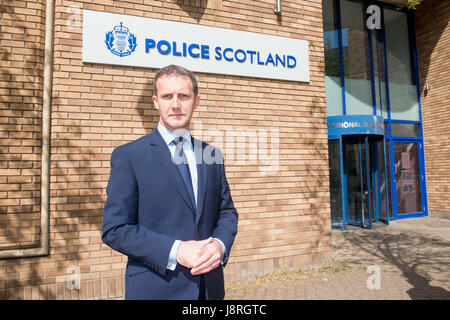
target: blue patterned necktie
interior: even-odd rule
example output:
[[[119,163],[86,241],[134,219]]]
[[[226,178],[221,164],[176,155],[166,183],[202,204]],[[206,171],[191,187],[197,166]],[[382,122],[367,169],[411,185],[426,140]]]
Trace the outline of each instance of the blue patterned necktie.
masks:
[[[192,180],[186,156],[183,150],[183,145],[186,140],[182,136],[177,138],[172,141],[176,145],[174,156],[174,163],[176,164],[183,179],[192,202],[195,209],[196,207],[196,203],[193,189]]]

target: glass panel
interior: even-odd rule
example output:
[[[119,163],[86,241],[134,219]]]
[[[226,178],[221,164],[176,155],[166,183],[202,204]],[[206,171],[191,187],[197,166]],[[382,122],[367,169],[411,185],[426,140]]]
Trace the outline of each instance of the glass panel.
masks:
[[[380,219],[387,223],[388,217],[388,210],[387,206],[388,198],[387,182],[385,169],[384,148],[384,142],[385,141],[381,140],[377,142],[378,169],[379,175],[379,180],[380,188],[379,186],[380,194]],[[390,197],[389,200],[390,202]]]
[[[371,68],[368,35],[366,27],[366,15],[362,3],[343,0],[341,4],[343,58],[344,64],[346,113],[350,115],[373,115],[373,110],[371,80]]]
[[[384,124],[384,136],[390,136],[389,131],[389,124],[390,123],[386,122]]]
[[[344,143],[344,149],[345,155],[344,157],[347,180],[348,208],[348,222],[356,222],[358,217],[362,211],[362,184],[361,175],[360,152],[360,148],[358,143]]]
[[[418,147],[418,143],[405,143],[394,143],[395,162],[397,202],[397,213],[400,214],[421,212],[420,172],[419,168]]]
[[[374,70],[374,83],[375,93],[376,107],[377,109],[376,114],[385,118],[388,118],[387,107],[386,91],[385,72],[385,61],[384,56],[382,36],[382,32],[378,30],[374,29],[372,32],[372,51]]]
[[[386,140],[385,143],[386,164],[386,177],[388,192],[388,196],[389,216],[391,218],[393,218],[392,201],[392,193],[391,186],[392,188],[391,181],[391,171],[390,154],[389,150],[390,140]]]
[[[361,222],[364,226],[369,223],[370,215],[372,211],[371,204],[372,204],[371,181],[369,172],[366,168],[370,168],[370,160],[368,156],[368,145],[366,144],[367,138],[361,140],[360,145],[361,168],[363,188],[362,191],[363,192],[362,197],[363,204],[362,208],[363,210],[361,213]]]
[[[364,138],[347,138],[343,140],[344,146],[344,167],[347,178],[348,204],[348,223],[351,223],[365,226],[370,225],[369,205],[371,201],[369,183],[368,179],[367,162],[366,146]]]
[[[420,124],[408,123],[396,123],[392,122],[391,125],[392,136],[411,137],[420,137]]]
[[[419,121],[419,111],[416,82],[413,72],[409,41],[407,13],[389,9],[384,9],[385,32],[386,42],[387,58],[389,81],[389,95],[390,101],[391,119]]]
[[[371,192],[369,193],[370,197],[370,206],[371,210],[370,215],[373,221],[377,221],[380,215],[379,198],[379,192],[380,188],[379,181],[378,154],[376,138],[370,138],[368,146],[369,148],[369,160],[370,162],[369,171],[371,182],[372,182],[370,186]]]
[[[341,223],[343,222],[342,193],[341,183],[340,152],[340,144],[339,140],[329,140],[328,144],[329,148],[329,161],[330,183],[331,214],[332,224]]]
[[[341,70],[338,34],[338,24],[336,2],[335,0],[323,0],[323,16],[324,36],[325,58],[325,69],[326,91],[327,113],[328,116],[341,115],[343,114],[342,101]]]

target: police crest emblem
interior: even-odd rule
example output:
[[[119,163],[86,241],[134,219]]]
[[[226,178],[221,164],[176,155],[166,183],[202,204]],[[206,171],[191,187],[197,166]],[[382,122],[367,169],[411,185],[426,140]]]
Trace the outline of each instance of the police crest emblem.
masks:
[[[114,54],[120,57],[128,56],[135,51],[137,45],[136,38],[134,34],[130,33],[129,29],[120,22],[120,24],[115,26],[112,30],[106,33],[105,43],[109,51]]]

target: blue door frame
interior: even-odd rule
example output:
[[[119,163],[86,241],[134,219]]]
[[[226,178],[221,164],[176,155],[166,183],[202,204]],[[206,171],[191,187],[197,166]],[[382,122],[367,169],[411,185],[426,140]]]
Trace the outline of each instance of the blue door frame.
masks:
[[[358,165],[360,169],[360,178],[361,210],[364,210],[364,201],[367,201],[367,219],[364,220],[364,213],[361,212],[363,219],[350,220],[349,213],[348,177],[347,173],[349,168],[345,167],[346,163],[344,160],[344,142],[342,136],[339,138],[341,154],[340,158],[341,164],[341,184],[342,192],[343,218],[340,224],[332,227],[335,228],[345,228],[347,224],[357,225],[366,228],[371,228],[373,222],[382,222],[389,225],[389,206],[390,196],[386,189],[386,201],[384,209],[381,199],[381,195],[380,186],[382,182],[380,175],[380,166],[384,166],[384,171],[386,174],[386,157],[384,151],[385,140],[382,136],[368,135],[355,137],[354,142],[359,140],[358,147]],[[382,142],[384,156],[382,162],[379,161],[379,146],[376,142]],[[387,178],[385,173],[384,180],[387,188]],[[385,208],[386,216],[384,218],[382,212]],[[364,144],[364,153],[361,148],[361,144]],[[365,195],[365,191],[367,191],[367,197],[363,198]],[[365,159],[365,164],[363,164],[362,157]],[[363,175],[365,175],[365,184],[364,179]]]
[[[416,37],[415,33],[414,16],[412,12],[402,9],[407,14],[408,18],[410,45],[410,50],[413,68],[413,75],[416,79],[417,97],[419,108],[419,121],[395,120],[391,119],[391,107],[389,87],[389,68],[387,57],[386,40],[384,18],[384,10],[381,10],[381,20],[382,26],[381,30],[376,30],[372,31],[367,29],[369,42],[371,78],[372,88],[372,96],[374,115],[380,116],[377,111],[374,71],[375,68],[372,44],[373,45],[372,37],[381,37],[382,41],[382,53],[384,61],[387,118],[384,119],[386,127],[383,140],[384,151],[385,178],[386,182],[390,181],[390,193],[386,185],[386,209],[387,215],[386,219],[374,217],[388,224],[390,220],[426,216],[428,215],[425,166],[425,161],[423,143],[423,134],[420,89],[418,66]],[[418,143],[418,148],[421,200],[421,211],[412,213],[402,214],[398,214],[397,205],[397,198],[396,187],[394,142]],[[340,147],[340,159],[343,219],[341,224],[332,226],[334,228],[344,228],[348,222],[348,206],[347,177],[344,171],[343,146],[343,142],[342,135],[329,134],[329,139],[339,139]],[[344,72],[343,49],[342,40],[341,0],[336,0],[339,52],[341,71],[342,101],[343,117],[346,116],[345,81]],[[420,125],[420,133],[418,137],[402,137],[392,136],[392,123],[414,123]],[[388,4],[374,0],[360,0],[366,7],[371,4],[376,4],[383,8],[398,9],[395,5]],[[378,169],[378,173],[373,173],[372,181],[378,181],[378,187],[381,183]],[[387,172],[387,152],[389,152],[390,173]],[[392,212],[389,212],[389,204],[392,203]],[[383,116],[385,116],[382,105],[380,108]],[[377,64],[378,70],[380,74],[380,66]],[[382,201],[377,201],[380,206]],[[380,50],[376,50],[377,56]],[[376,42],[377,48],[380,43]],[[387,178],[389,173],[391,179]]]
[[[423,217],[428,215],[427,205],[426,186],[424,160],[423,143],[421,139],[415,139],[406,138],[402,139],[391,139],[389,147],[390,152],[391,184],[392,206],[393,216],[391,220],[410,218],[417,217]],[[398,214],[397,199],[397,184],[395,170],[395,161],[394,144],[397,143],[417,143],[418,147],[418,157],[420,181],[421,210],[422,211],[402,214]]]
[[[366,228],[371,228],[372,221],[371,202],[372,199],[371,194],[368,190],[372,190],[370,183],[369,161],[368,136],[347,136],[351,139],[349,143],[357,145],[357,160],[354,164],[359,170],[359,185],[360,183],[359,192],[360,198],[358,198],[360,203],[361,212],[355,212],[354,220],[349,218],[349,210],[348,206],[349,202],[348,187],[349,189],[348,180],[348,174],[350,167],[346,166],[346,162],[344,160],[344,174],[346,183],[344,188],[346,200],[345,203],[347,203],[345,224],[350,224],[360,226]],[[361,148],[364,143],[364,152]],[[365,212],[365,206],[367,206],[367,212]],[[344,150],[344,143],[343,148]]]

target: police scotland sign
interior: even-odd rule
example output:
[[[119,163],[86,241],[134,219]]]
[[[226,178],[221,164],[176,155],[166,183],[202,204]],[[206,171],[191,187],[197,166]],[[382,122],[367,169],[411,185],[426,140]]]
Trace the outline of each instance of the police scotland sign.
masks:
[[[309,66],[308,45],[307,41],[303,40],[205,26],[102,12],[84,10],[83,21],[83,39],[82,58],[83,62],[154,68],[158,68],[171,64],[178,64],[198,72],[233,75],[294,81],[309,82]]]

